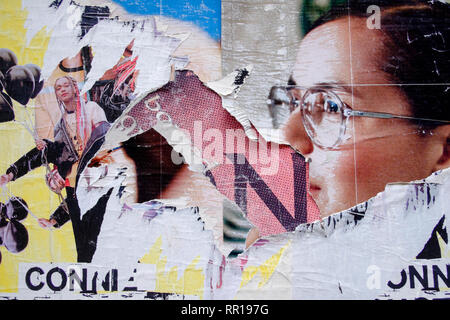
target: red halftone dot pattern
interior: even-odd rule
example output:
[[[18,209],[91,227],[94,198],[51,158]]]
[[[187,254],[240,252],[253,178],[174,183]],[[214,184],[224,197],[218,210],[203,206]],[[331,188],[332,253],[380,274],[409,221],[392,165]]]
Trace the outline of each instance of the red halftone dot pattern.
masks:
[[[259,136],[260,142],[256,143],[248,139],[240,123],[223,108],[221,97],[202,83],[195,74],[189,71],[178,71],[174,80],[158,90],[149,94],[129,110],[117,125],[118,127],[133,128],[129,134],[131,136],[149,129],[155,125],[158,117],[165,121],[169,115],[172,123],[190,133],[192,145],[199,150],[204,150],[213,142],[202,138],[207,130],[216,129],[222,133],[221,145],[222,155],[214,154],[214,159],[209,159],[209,154],[203,154],[205,160],[220,160],[218,165],[206,173],[219,191],[237,204],[247,215],[248,220],[260,230],[261,237],[293,230],[299,224],[318,220],[320,216],[318,208],[307,192],[307,164],[302,156],[295,152],[291,147],[266,142]],[[258,161],[258,149],[264,146],[264,152],[273,158]],[[230,143],[227,134],[233,137],[237,142]],[[214,141],[215,145],[219,147],[220,141]],[[277,171],[268,170],[272,165]],[[241,154],[246,156],[241,158],[235,154]]]

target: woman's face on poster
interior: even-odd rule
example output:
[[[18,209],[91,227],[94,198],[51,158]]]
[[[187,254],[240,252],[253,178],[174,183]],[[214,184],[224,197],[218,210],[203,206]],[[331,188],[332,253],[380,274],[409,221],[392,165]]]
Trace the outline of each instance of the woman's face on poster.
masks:
[[[406,182],[424,178],[439,168],[439,158],[442,154],[442,145],[446,144],[438,139],[447,139],[438,133],[441,127],[433,130],[433,135],[420,135],[416,124],[400,119],[380,119],[364,117],[351,117],[347,123],[346,138],[341,145],[334,149],[323,149],[314,144],[306,133],[302,123],[301,112],[297,109],[291,115],[285,129],[286,138],[293,147],[311,160],[309,168],[310,192],[319,207],[322,217],[347,209],[372,197],[384,190],[387,183],[396,182]],[[388,113],[398,115],[413,116],[411,108],[404,94],[397,86],[393,86],[389,76],[381,68],[384,42],[380,30],[371,30],[367,28],[365,19],[357,18],[343,18],[320,26],[308,34],[300,44],[292,76],[295,85],[308,87],[326,84],[338,95],[343,102],[354,110],[359,110]],[[336,88],[337,84],[343,85]]]
[[[70,102],[74,99],[75,95],[75,91],[72,84],[69,79],[65,78],[60,78],[56,80],[55,85],[55,93],[58,99],[66,104]]]

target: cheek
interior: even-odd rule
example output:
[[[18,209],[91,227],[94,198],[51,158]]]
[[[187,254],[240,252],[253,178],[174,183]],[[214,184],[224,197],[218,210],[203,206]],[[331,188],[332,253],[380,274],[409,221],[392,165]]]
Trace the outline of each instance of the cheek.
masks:
[[[325,178],[331,178],[336,181],[346,182],[347,180],[351,180],[351,176],[353,176],[354,172],[354,159],[352,150],[338,151],[327,151],[316,148],[312,156],[312,165],[317,171],[321,172],[321,175]]]
[[[322,190],[318,193],[314,194],[313,198],[316,200],[322,214],[326,216],[330,214],[350,207],[355,204],[355,172],[353,150],[337,151],[326,151],[316,148],[311,155],[312,161],[310,165],[310,179],[312,183],[318,183]]]
[[[374,196],[385,189],[386,184],[396,182],[407,182],[424,178],[431,173],[427,161],[424,161],[428,150],[420,139],[395,137],[395,138],[376,143],[369,143],[356,147],[356,167],[358,186],[358,198],[362,201]]]
[[[348,203],[355,200],[354,193],[355,195],[355,161],[353,150],[347,150],[343,151],[337,151],[323,152],[328,156],[321,160],[321,165],[325,174],[325,176],[327,187],[327,193],[329,200],[333,201],[334,200],[341,203]]]
[[[385,152],[387,151],[380,148],[364,146],[362,147],[356,148],[355,153],[356,179],[358,186],[358,197],[362,202],[384,189],[386,183],[391,180],[391,176],[395,171],[395,166],[397,165],[391,166],[392,162],[386,160],[391,157]]]

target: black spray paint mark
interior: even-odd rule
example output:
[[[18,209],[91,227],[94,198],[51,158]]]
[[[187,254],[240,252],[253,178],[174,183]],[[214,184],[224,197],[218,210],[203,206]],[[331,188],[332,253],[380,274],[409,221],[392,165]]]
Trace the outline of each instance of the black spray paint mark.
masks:
[[[237,69],[238,73],[235,78],[234,83],[234,85],[238,85],[239,86],[243,84],[245,80],[248,76],[249,75],[249,71],[245,68],[241,69]]]

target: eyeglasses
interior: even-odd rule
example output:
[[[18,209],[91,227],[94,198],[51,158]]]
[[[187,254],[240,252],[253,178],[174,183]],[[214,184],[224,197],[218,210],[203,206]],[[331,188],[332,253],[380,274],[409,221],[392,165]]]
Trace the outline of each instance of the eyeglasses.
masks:
[[[449,124],[449,121],[419,118],[391,114],[387,113],[373,112],[354,110],[349,106],[343,102],[337,94],[329,88],[323,87],[281,86],[275,86],[271,88],[268,100],[269,111],[272,117],[273,125],[276,129],[286,123],[290,115],[295,109],[300,108],[303,125],[307,134],[313,143],[317,146],[324,149],[335,149],[346,140],[345,136],[348,122],[350,117],[364,117],[384,119],[397,119],[412,120],[418,122],[429,122],[436,125]]]

